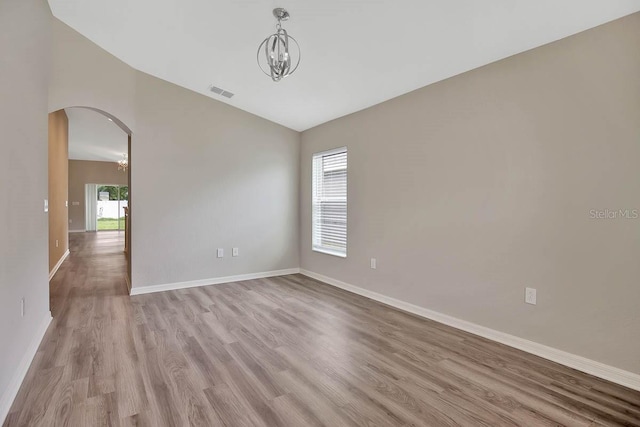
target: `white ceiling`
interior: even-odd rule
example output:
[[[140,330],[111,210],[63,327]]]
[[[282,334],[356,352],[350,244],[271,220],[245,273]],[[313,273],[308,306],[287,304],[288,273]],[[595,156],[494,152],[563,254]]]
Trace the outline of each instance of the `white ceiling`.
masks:
[[[443,79],[570,35],[640,10],[640,0],[293,0],[109,0],[48,0],[55,16],[134,68],[300,131],[381,102]],[[287,7],[293,17],[283,25],[302,46],[302,62],[297,72],[280,83],[274,83],[257,68],[256,51],[260,42],[274,30],[275,20],[270,11],[277,6]],[[211,83],[236,94],[231,100],[207,92]]]
[[[67,108],[65,111],[69,120],[69,159],[78,160],[109,161],[115,162],[123,158],[123,154],[128,152],[128,138],[127,134],[105,116],[92,110],[83,108]]]

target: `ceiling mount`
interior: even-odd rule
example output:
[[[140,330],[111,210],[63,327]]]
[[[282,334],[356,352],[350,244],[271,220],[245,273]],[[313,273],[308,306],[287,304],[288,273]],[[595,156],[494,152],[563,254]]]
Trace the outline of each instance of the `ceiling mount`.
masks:
[[[286,21],[289,19],[290,15],[288,11],[286,9],[282,8],[275,8],[274,10],[273,8],[273,13],[274,17],[280,21]]]

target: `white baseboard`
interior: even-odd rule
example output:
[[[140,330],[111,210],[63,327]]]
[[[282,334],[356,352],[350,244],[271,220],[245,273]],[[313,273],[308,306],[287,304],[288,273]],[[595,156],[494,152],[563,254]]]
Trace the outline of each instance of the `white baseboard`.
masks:
[[[248,280],[295,274],[300,272],[300,268],[291,268],[293,269],[288,269],[238,275],[190,281],[140,287],[135,287],[131,288],[130,296],[136,295],[180,289],[203,286],[227,283]]]
[[[3,424],[18,393],[21,385],[36,354],[40,344],[52,319],[50,311],[45,317],[41,323],[19,364],[15,371],[7,388],[0,399],[0,424]]]
[[[300,269],[301,274],[328,284],[391,306],[398,309],[474,334],[515,348],[609,381],[636,390],[640,391],[640,375],[614,367],[557,349],[460,319],[431,310],[393,298],[346,283],[308,270]]]
[[[68,230],[69,233],[83,233],[87,231],[84,229],[78,229],[76,230]]]
[[[64,261],[69,255],[70,253],[68,249],[67,249],[63,255],[57,263],[50,272],[49,275],[49,282],[53,278],[56,273]]]

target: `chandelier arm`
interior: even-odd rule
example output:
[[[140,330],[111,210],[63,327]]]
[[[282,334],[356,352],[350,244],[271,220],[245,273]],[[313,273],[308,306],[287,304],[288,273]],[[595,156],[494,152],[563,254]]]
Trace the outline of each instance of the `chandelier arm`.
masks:
[[[282,32],[284,36],[283,40],[286,54],[289,55],[289,49],[288,36],[289,38],[287,31],[284,29],[282,29]]]
[[[283,30],[281,28],[275,33],[277,34],[274,40],[274,44],[277,48],[277,62],[279,66],[281,61],[282,56],[281,51],[281,35],[280,35]]]
[[[291,56],[289,52],[289,36],[285,29],[283,30],[285,38],[285,42],[284,40],[285,45],[286,57],[285,62],[286,70],[285,75],[289,75],[290,74],[291,62]]]
[[[270,53],[270,48],[272,51],[273,47],[270,45],[274,44],[272,42],[272,37],[274,36],[270,36],[268,39],[267,43],[265,45],[265,55],[267,59],[267,63],[271,69],[273,62],[273,58],[271,54]]]
[[[294,37],[290,36],[289,35],[289,39],[291,39],[295,44],[297,48],[298,53],[297,57],[298,56],[295,67],[290,71],[289,75],[293,74],[297,69],[300,63],[301,57],[301,50],[297,41]]]
[[[269,38],[266,38],[260,45],[257,51],[256,57],[258,66],[265,75],[270,76],[270,73],[269,73],[263,68],[261,63],[260,62],[260,53],[262,49],[263,45],[265,45],[267,42]]]
[[[270,74],[262,65],[260,61],[260,56],[262,45],[259,47],[256,57],[257,55],[257,62],[261,70],[265,75],[270,76]],[[262,43],[264,44],[268,41],[266,40]]]
[[[270,66],[272,67],[276,65],[279,61],[279,41],[278,36],[274,34],[271,39],[271,47],[270,51],[267,47],[266,53],[268,58],[270,58]],[[275,53],[275,50],[277,46],[278,48],[278,54],[275,58],[271,53]]]

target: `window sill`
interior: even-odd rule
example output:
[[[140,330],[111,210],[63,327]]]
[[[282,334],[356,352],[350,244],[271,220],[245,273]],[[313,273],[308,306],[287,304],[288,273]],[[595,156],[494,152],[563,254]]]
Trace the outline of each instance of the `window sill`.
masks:
[[[312,247],[313,252],[317,252],[342,258],[346,258],[346,252],[342,252],[326,248],[320,247]]]

